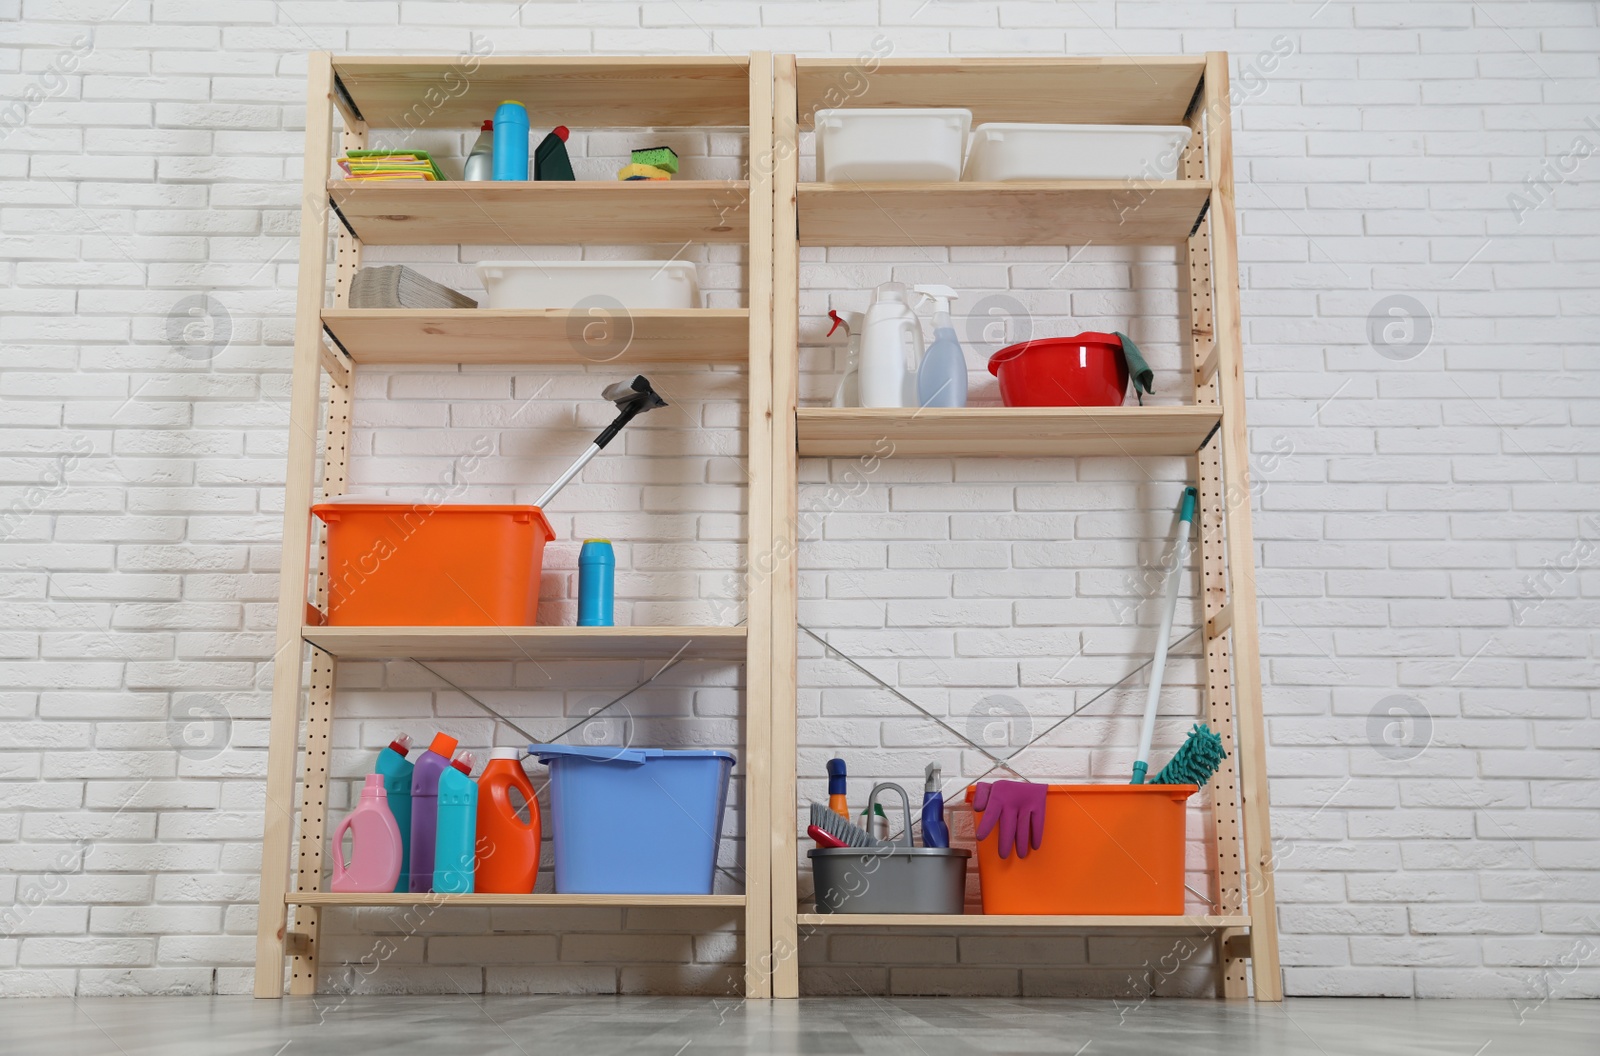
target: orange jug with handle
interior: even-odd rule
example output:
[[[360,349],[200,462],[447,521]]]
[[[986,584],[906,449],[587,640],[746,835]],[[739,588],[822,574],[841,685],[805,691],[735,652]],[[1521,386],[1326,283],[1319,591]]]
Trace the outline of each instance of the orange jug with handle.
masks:
[[[478,781],[477,858],[474,885],[475,892],[525,894],[532,892],[539,867],[542,832],[540,813],[535,791],[519,759],[519,750],[514,748],[496,748]],[[509,795],[514,787],[525,799],[529,816],[525,823],[520,817]]]

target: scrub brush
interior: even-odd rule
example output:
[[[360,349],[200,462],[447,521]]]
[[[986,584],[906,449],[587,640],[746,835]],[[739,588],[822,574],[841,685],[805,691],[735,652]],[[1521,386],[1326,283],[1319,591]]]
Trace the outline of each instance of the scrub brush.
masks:
[[[1194,726],[1185,742],[1170,761],[1155,777],[1151,783],[1158,785],[1172,785],[1191,784],[1205,786],[1227,756],[1220,737],[1203,721]]]
[[[810,823],[848,846],[858,848],[888,846],[885,841],[870,834],[846,819],[842,818],[824,805],[813,802],[810,806],[811,812]]]

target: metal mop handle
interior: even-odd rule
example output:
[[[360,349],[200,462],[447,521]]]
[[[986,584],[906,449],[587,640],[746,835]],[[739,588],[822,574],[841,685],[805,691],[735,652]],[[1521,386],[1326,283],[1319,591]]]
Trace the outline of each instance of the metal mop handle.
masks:
[[[619,382],[607,387],[602,394],[603,398],[611,400],[619,407],[620,413],[566,471],[557,479],[534,504],[542,509],[637,415],[666,405],[644,376],[636,376],[632,382]]]
[[[1173,566],[1167,580],[1161,624],[1149,678],[1149,685],[1138,750],[1133,769],[1131,784],[1143,784],[1148,768],[1148,761],[1176,605],[1178,593],[1189,549],[1189,540],[1197,497],[1197,489],[1187,486],[1182,499]]]

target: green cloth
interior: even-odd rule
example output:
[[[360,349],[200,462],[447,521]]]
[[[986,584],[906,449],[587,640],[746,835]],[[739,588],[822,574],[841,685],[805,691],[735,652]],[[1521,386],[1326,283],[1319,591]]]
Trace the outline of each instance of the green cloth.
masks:
[[[1114,332],[1121,342],[1123,355],[1127,365],[1129,374],[1134,383],[1136,397],[1142,406],[1142,395],[1140,391],[1153,394],[1153,372],[1146,362],[1136,343],[1127,334],[1120,332]]]

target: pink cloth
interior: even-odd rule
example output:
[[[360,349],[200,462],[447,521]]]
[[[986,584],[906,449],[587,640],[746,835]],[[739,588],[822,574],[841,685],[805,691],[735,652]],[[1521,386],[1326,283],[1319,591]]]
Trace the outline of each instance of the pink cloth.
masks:
[[[1009,781],[981,782],[977,784],[973,802],[973,808],[983,814],[975,832],[979,842],[999,825],[998,849],[1001,859],[1007,859],[1014,846],[1019,858],[1027,858],[1030,849],[1037,850],[1042,844],[1048,785],[1043,783]]]

